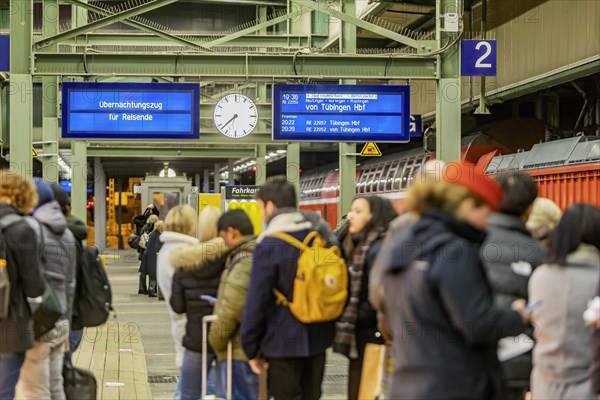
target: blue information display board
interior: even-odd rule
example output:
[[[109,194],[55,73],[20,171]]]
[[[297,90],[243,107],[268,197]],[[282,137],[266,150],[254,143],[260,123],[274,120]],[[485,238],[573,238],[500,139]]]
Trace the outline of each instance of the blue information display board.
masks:
[[[73,138],[99,139],[108,138],[157,139],[199,139],[199,86],[195,84],[160,84],[156,83],[146,84],[124,83],[64,83],[62,87],[62,138]]]
[[[0,72],[10,72],[10,37],[7,35],[0,35]]]
[[[410,140],[409,125],[409,86],[367,86],[345,85],[274,85],[273,98],[273,140],[298,141],[398,142],[405,142]]]
[[[461,76],[496,76],[497,72],[497,49],[495,40],[461,40]]]

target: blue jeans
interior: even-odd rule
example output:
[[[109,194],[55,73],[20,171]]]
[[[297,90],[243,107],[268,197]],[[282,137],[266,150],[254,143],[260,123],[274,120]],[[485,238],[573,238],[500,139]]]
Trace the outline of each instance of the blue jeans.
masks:
[[[247,362],[233,360],[232,365],[232,398],[236,400],[253,400],[258,399],[258,385],[259,387],[258,376],[251,369]],[[219,398],[226,398],[227,392],[227,361],[216,363],[216,396]]]
[[[15,395],[15,389],[19,379],[20,371],[25,359],[25,353],[12,353],[4,352],[0,354],[0,399],[5,400],[12,400]]]
[[[183,363],[180,373],[180,380],[181,400],[197,400],[201,398],[202,392],[202,353],[196,352],[186,349],[184,354]],[[215,394],[215,374],[211,367],[212,364],[215,359],[215,355],[210,352],[207,356],[207,394]]]
[[[76,351],[80,344],[83,336],[83,329],[79,330],[71,330],[69,333],[69,348],[68,357],[71,358],[72,354]]]

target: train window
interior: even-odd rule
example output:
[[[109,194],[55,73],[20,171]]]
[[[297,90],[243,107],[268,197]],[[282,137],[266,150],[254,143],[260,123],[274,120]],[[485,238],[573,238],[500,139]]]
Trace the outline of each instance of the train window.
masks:
[[[385,191],[387,180],[388,170],[389,172],[392,162],[393,161],[388,161],[383,164],[382,172],[379,178],[379,183],[377,188],[377,192],[380,193],[384,193]]]
[[[382,173],[384,169],[384,163],[380,163],[376,165],[374,173],[372,177],[372,183],[368,188],[368,192],[371,193],[377,193],[378,189],[378,186],[381,179]]]
[[[367,174],[368,170],[366,167],[365,169],[361,169],[361,172],[358,179],[357,180],[357,193],[363,193],[366,181]]]
[[[410,176],[409,185],[413,183],[416,178],[416,176],[419,171],[423,165],[425,161],[425,155],[421,155],[423,156],[418,156],[415,161],[413,168],[413,170]]]
[[[399,161],[398,168],[393,178],[393,191],[396,192],[400,190],[400,184],[402,175],[407,163],[407,159],[402,159],[400,160]]]
[[[414,168],[416,157],[412,157],[410,158],[409,158],[401,176],[401,184],[400,188],[405,190],[407,187],[412,176],[412,172]]]
[[[369,191],[368,186],[370,186],[370,182],[372,181],[372,177],[374,173],[375,167],[373,166],[369,166],[366,170],[365,168],[364,176],[362,180],[361,179],[361,184],[360,193],[365,193]]]
[[[389,192],[393,190],[393,181],[399,166],[400,162],[400,160],[393,160],[390,165],[390,167],[387,174],[385,186],[385,192]]]
[[[316,196],[314,197],[320,198],[322,197],[323,187],[323,186],[326,176],[324,175],[318,179],[316,187]]]

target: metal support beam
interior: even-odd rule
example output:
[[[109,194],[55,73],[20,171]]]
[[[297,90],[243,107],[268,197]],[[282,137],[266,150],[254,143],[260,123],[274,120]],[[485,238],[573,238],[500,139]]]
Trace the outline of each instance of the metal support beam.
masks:
[[[43,170],[43,179],[48,182],[59,182],[60,169],[58,163],[58,142],[60,138],[58,127],[57,102],[58,96],[58,79],[55,77],[43,77],[42,84],[43,133],[42,138],[45,143],[43,145],[43,154],[48,155],[42,158]],[[56,35],[59,30],[59,4],[58,0],[47,0],[44,4],[43,12],[45,13],[50,10],[55,10],[56,15],[50,15],[44,14],[42,20],[44,36],[49,36]],[[58,50],[56,45],[52,45],[49,50],[54,51]]]
[[[202,45],[168,33],[163,30],[145,24],[131,19],[127,19],[120,22],[133,27],[134,27],[162,38],[183,46],[187,46],[198,49],[205,49]],[[73,7],[74,9],[73,13],[77,12],[76,16],[80,16],[78,11],[82,9],[96,13],[103,16],[111,16],[114,15],[104,9],[93,5],[89,5],[86,0],[65,0],[65,2],[79,6],[80,8]],[[42,48],[43,49],[42,40],[34,45],[34,49]],[[133,43],[137,43],[134,40]]]
[[[298,17],[312,10],[300,8],[285,15],[267,20],[258,24],[242,30],[236,32],[223,37],[204,44],[205,47],[210,49],[210,48],[221,45],[230,41],[241,37],[246,35],[251,34],[282,22],[284,22]]]
[[[24,176],[31,177],[33,173],[32,168],[32,129],[33,99],[33,84],[30,69],[30,53],[22,50],[31,48],[31,38],[33,27],[33,0],[12,0],[9,5],[17,11],[9,12],[11,41],[10,50],[10,82],[7,92],[9,107],[9,134],[10,156],[10,168],[18,172]]]
[[[67,40],[61,41],[61,45],[84,46],[143,46],[147,47],[154,46],[166,47],[167,46],[172,47],[190,46],[203,49],[199,44],[212,38],[219,35],[211,34],[192,34],[186,35],[186,39],[167,34],[158,37],[156,32],[150,33],[87,33]],[[278,35],[258,34],[256,35],[247,35],[234,39],[222,44],[221,47],[241,47],[264,48],[273,47],[295,49],[310,47],[309,36],[305,35]]]
[[[90,157],[130,157],[137,158],[160,157],[166,157],[173,158],[177,157],[184,158],[224,158],[233,157],[237,158],[250,157],[255,157],[255,150],[251,147],[244,149],[237,148],[233,149],[221,148],[190,148],[184,144],[180,149],[153,147],[133,147],[129,146],[119,147],[108,146],[100,147],[88,147],[88,153]]]
[[[286,174],[288,182],[292,183],[295,188],[296,194],[299,200],[300,176],[300,146],[299,142],[293,142],[287,144],[286,163]]]
[[[350,211],[352,201],[356,194],[356,155],[356,143],[339,143],[339,194],[338,221],[341,221],[342,217]],[[346,21],[342,21],[341,34],[341,42],[340,51],[347,53],[356,53],[356,26]],[[356,7],[355,0],[344,1],[344,10],[346,14],[356,15]],[[356,80],[348,79],[350,80],[343,80],[339,83],[348,84],[356,84]]]
[[[210,173],[209,169],[205,168],[203,172],[202,192],[203,193],[209,193],[209,188],[210,188],[209,184],[210,178]]]
[[[458,39],[459,32],[442,32],[440,24],[440,18],[437,18],[436,30],[438,43],[442,43],[442,39],[450,42],[455,41],[440,57],[442,75],[436,86],[436,158],[445,162],[450,162],[460,159],[461,123],[461,83],[459,74],[460,68],[460,47]],[[442,15],[446,13],[458,13],[458,19],[462,20],[459,5],[459,0],[441,0],[441,8],[437,14]]]
[[[386,55],[324,54],[305,54],[295,56],[291,54],[182,54],[90,53],[86,55],[79,53],[35,53],[35,75],[64,76],[131,76],[200,77],[204,80],[227,81],[237,80],[261,82],[289,79],[437,79],[437,58],[432,56],[428,58]]]
[[[72,214],[76,217],[85,222],[87,221],[87,211],[86,207],[87,201],[87,147],[85,141],[72,141],[71,144],[72,157],[71,164],[72,175],[71,202]]]
[[[215,194],[219,194],[221,193],[220,190],[220,164],[218,163],[217,162],[214,166],[214,192]]]
[[[416,40],[363,20],[356,17],[356,13],[353,14],[348,11],[349,2],[345,1],[343,3],[344,12],[341,12],[332,8],[325,4],[319,4],[309,0],[292,0],[294,3],[307,8],[311,11],[319,11],[323,13],[347,23],[353,24],[354,26],[359,27],[377,34],[408,46],[415,48],[419,48],[419,42]],[[354,3],[354,11],[356,7]]]
[[[162,7],[169,4],[174,3],[179,0],[154,0],[118,13],[112,13],[111,15],[79,27],[74,28],[43,39],[35,44],[35,48],[39,50],[39,49],[59,43],[63,40],[72,38],[88,32],[94,31],[106,26],[129,19],[130,18]]]
[[[265,155],[266,157],[266,145],[257,145],[256,152],[256,166],[255,181],[255,185],[262,185],[266,182],[267,172],[267,165]]]
[[[94,240],[95,246],[99,249],[101,253],[106,249],[106,187],[107,184],[103,166],[100,158],[96,157],[94,160]]]

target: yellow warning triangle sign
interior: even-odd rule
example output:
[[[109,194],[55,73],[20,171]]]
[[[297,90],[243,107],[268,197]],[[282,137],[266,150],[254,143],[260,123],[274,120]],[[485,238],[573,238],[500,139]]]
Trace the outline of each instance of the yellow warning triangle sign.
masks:
[[[34,150],[36,149],[32,147],[32,156],[33,158],[37,158],[38,156],[38,154],[36,150]]]
[[[369,142],[367,143],[366,143],[361,151],[360,155],[363,156],[372,156],[377,157],[382,155],[381,151],[380,150],[375,142]]]

